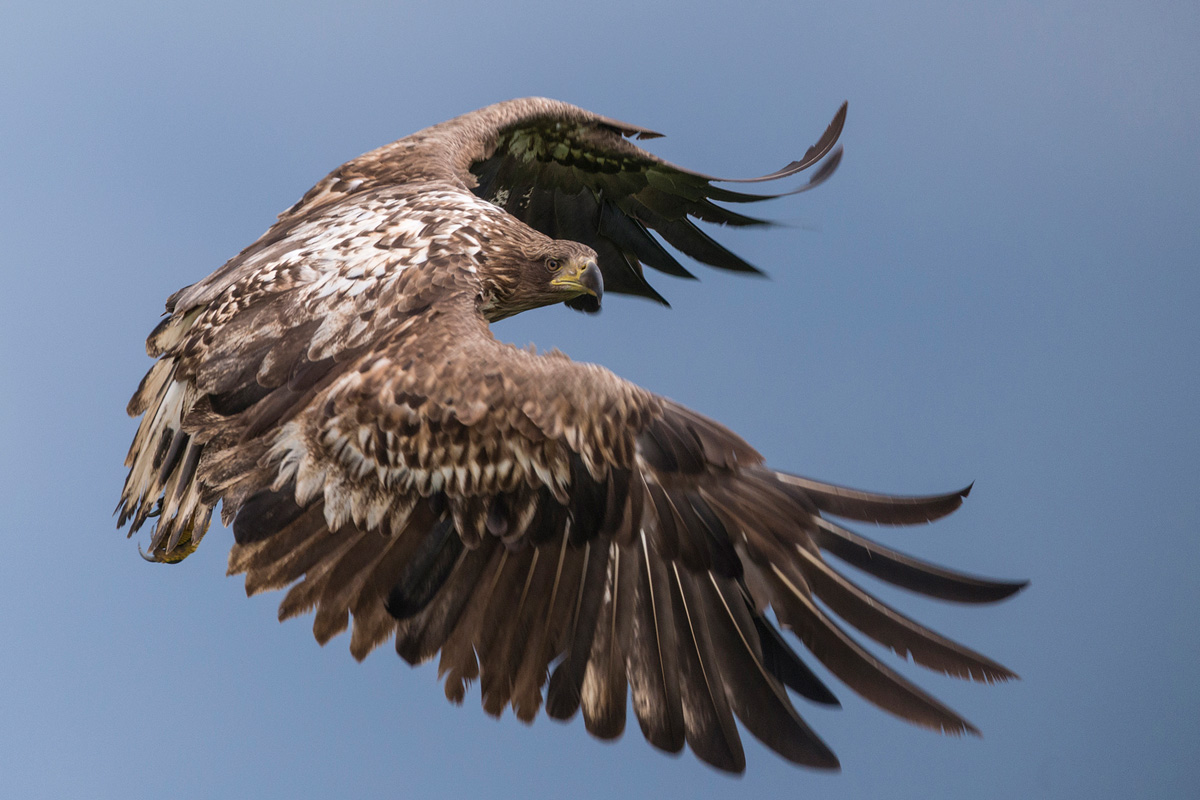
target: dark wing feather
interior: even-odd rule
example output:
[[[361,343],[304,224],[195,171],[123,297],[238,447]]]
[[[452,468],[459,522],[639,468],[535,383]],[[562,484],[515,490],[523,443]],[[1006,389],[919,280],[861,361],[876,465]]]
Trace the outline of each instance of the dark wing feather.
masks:
[[[812,701],[826,705],[839,706],[837,698],[801,659],[784,639],[780,632],[760,615],[756,615],[754,619],[762,651],[762,658],[767,670],[781,681],[791,690]]]
[[[723,579],[709,573],[704,591],[708,605],[709,628],[725,681],[725,688],[733,710],[749,731],[783,757],[795,763],[820,768],[838,768],[838,762],[831,750],[812,732],[793,707],[779,678],[768,670],[763,658],[752,615],[745,598],[728,579]]]
[[[772,565],[771,572],[776,591],[773,598],[773,604],[782,625],[793,631],[826,666],[853,690],[880,707],[914,723],[949,733],[979,733],[974,726],[875,658],[817,606],[810,595],[778,565]]]
[[[450,518],[442,518],[427,531],[415,530],[412,538],[419,538],[416,551],[411,553],[403,560],[399,579],[393,583],[386,596],[386,611],[397,620],[404,620],[423,610],[442,588],[459,560],[463,551],[462,540]]]
[[[574,596],[570,623],[567,629],[561,661],[551,674],[546,699],[546,711],[551,717],[563,720],[570,719],[579,708],[587,666],[591,656],[593,636],[601,614],[610,554],[608,547],[587,542],[583,546],[583,571],[575,587],[565,586],[560,588],[568,591],[568,597]]]
[[[684,746],[685,736],[679,679],[677,632],[674,625],[666,561],[648,549],[647,537],[643,534],[635,543],[632,561],[637,574],[633,615],[633,636],[626,662],[632,693],[634,710],[646,739],[656,746],[668,752],[678,752]]]
[[[636,563],[631,548],[611,547],[606,589],[609,599],[598,618],[581,692],[581,706],[586,729],[600,739],[614,739],[623,733],[626,721],[628,682],[626,656],[630,649],[633,611],[636,607]]]
[[[912,557],[887,548],[824,519],[820,519],[812,535],[814,542],[823,550],[880,579],[931,597],[963,603],[984,603],[995,602],[1009,597],[1027,586],[1029,581],[1003,581],[975,576],[947,569]]]
[[[542,690],[548,679],[547,666],[563,652],[577,615],[579,593],[574,589],[587,583],[587,567],[591,562],[591,547],[570,547],[569,537],[564,531],[555,543],[542,545],[544,562],[555,566],[542,617],[534,622],[524,657],[518,670],[513,695],[514,710],[518,718],[528,722],[533,720],[542,703]],[[551,717],[570,718],[578,707],[578,701],[568,698],[569,702],[556,713],[547,710]]]
[[[721,662],[716,653],[705,606],[705,594],[696,588],[697,575],[672,564],[670,568],[671,604],[675,616],[674,624],[680,639],[679,660],[681,696],[684,712],[686,742],[702,760],[722,770],[741,773],[745,767],[745,758],[721,668]]]
[[[477,549],[465,551],[441,590],[423,610],[396,625],[396,651],[405,661],[415,666],[431,658],[439,652],[458,623],[470,599],[475,593],[497,547],[495,540],[487,539]]]

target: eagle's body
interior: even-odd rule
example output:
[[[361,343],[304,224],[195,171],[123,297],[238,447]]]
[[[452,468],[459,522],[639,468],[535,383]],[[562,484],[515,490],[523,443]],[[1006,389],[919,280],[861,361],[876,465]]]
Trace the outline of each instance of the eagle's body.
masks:
[[[1012,676],[1005,668],[906,619],[856,587],[824,563],[823,550],[880,577],[930,595],[972,603],[1000,599],[1022,584],[986,581],[917,562],[845,531],[820,513],[893,524],[924,522],[953,511],[967,492],[905,499],[848,490],[772,471],[749,445],[722,426],[591,365],[516,349],[493,339],[487,323],[555,301],[594,311],[604,289],[656,297],[640,265],[687,274],[647,229],[705,263],[732,269],[753,269],[700,232],[688,217],[732,224],[757,223],[713,203],[762,199],[711,186],[712,178],[665,164],[624,139],[652,133],[552,101],[529,99],[500,104],[444,123],[350,161],[323,180],[256,242],[208,278],[175,294],[147,346],[157,361],[130,402],[129,413],[144,415],[129,455],[120,523],[157,517],[150,558],[177,561],[197,547],[217,502],[236,533],[229,571],[246,573],[248,592],[292,586],[281,607],[281,618],[316,609],[314,632],[322,643],[353,624],[350,647],[358,659],[394,635],[398,652],[413,664],[440,652],[448,697],[461,701],[468,681],[479,677],[485,709],[532,719],[544,698],[550,715],[565,719],[581,706],[589,731],[608,738],[624,730],[627,687],[646,738],[670,752],[689,744],[702,759],[725,770],[745,768],[734,716],[770,747],[796,763],[835,767],[836,758],[796,715],[785,686],[819,702],[836,702],[764,616],[767,606],[845,683],[881,706],[925,726],[959,732],[972,726],[882,664],[839,628],[813,598],[876,640],[941,672],[991,681]],[[766,178],[791,175],[829,154],[840,130],[842,113],[807,157]],[[831,173],[838,150],[809,186]]]

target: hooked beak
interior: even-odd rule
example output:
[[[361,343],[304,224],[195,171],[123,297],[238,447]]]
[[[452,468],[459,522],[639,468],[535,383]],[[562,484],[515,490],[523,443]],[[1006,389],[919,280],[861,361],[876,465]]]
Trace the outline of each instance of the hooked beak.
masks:
[[[578,292],[576,296],[565,302],[569,307],[591,313],[599,312],[603,291],[603,277],[597,263],[590,259],[567,267],[551,281],[551,285]]]

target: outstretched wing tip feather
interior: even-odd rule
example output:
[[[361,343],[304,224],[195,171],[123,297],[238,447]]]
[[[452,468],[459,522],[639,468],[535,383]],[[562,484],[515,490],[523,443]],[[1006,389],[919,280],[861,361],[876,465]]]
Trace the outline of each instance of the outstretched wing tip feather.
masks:
[[[793,175],[814,165],[834,150],[844,127],[849,101],[844,101],[841,105],[819,140],[806,151],[803,157],[790,162],[783,167],[770,173],[753,178],[740,179],[708,178],[720,182],[749,183],[766,182]],[[838,148],[838,159],[842,148]]]

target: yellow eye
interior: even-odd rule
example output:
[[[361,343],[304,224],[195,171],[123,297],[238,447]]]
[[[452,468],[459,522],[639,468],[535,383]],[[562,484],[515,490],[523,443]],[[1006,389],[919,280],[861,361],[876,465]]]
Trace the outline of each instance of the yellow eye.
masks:
[[[561,266],[560,260],[556,258],[549,258],[546,262],[548,269],[553,272],[558,270]]]

